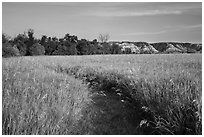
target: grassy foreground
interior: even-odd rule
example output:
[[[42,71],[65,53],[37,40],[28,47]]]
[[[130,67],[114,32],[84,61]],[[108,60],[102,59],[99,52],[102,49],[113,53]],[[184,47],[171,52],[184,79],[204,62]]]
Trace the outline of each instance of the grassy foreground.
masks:
[[[167,55],[164,54],[160,55],[125,55],[63,56],[49,56],[7,58],[3,59],[2,86],[2,134],[202,134],[202,71],[201,67],[202,61],[201,54],[169,54]]]

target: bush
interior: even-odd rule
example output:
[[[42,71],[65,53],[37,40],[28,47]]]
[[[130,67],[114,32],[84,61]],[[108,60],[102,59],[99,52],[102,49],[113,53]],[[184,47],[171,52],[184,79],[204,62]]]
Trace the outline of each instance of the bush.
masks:
[[[88,42],[85,40],[83,39],[79,41],[76,47],[79,55],[87,55],[89,51],[87,50],[89,50],[88,47]]]
[[[9,43],[3,43],[2,46],[2,57],[6,57],[19,56],[20,54],[18,48],[15,46],[13,46]]]
[[[16,45],[19,50],[19,52],[21,56],[25,56],[27,52],[27,46],[22,42],[18,42]]]
[[[48,55],[52,55],[53,53],[57,48],[59,44],[57,42],[49,40],[48,42],[44,43],[44,45],[43,45],[45,48],[45,54]]]
[[[37,43],[35,44],[34,44],[30,47],[30,51],[31,55],[44,55],[45,54],[45,50],[44,46],[40,45],[42,44]]]
[[[62,45],[58,45],[57,49],[51,54],[54,55],[65,55],[65,53],[66,47]]]
[[[58,49],[56,50],[51,54],[54,55],[76,55],[77,53],[76,44],[71,42],[67,40],[65,41],[60,45],[56,48]]]

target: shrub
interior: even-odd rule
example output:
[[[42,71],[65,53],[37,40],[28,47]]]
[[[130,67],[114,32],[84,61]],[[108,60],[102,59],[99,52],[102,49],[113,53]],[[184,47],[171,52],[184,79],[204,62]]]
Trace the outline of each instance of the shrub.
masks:
[[[37,43],[35,44],[34,44],[30,47],[30,51],[31,55],[44,55],[45,54],[45,50],[44,46],[40,45],[42,44]]]
[[[19,52],[21,56],[25,56],[27,51],[27,47],[24,43],[20,41],[20,43],[19,41],[16,45],[19,50]]]
[[[19,56],[20,54],[18,48],[15,46],[13,46],[9,43],[3,43],[2,46],[2,57],[6,57]]]

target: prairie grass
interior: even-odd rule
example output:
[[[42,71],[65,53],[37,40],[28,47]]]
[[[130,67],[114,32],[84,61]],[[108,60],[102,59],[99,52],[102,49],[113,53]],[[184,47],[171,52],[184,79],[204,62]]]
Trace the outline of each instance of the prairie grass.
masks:
[[[202,134],[202,83],[201,54],[184,54],[166,55],[125,55],[87,56],[35,57],[30,57],[3,59],[3,108],[3,134]]]
[[[86,85],[83,85],[81,81],[75,79],[69,76],[56,73],[54,71],[46,70],[41,69],[40,65],[29,64],[29,62],[25,61],[21,61],[17,63],[13,60],[23,60],[23,58],[14,59],[3,62],[2,101],[3,101],[2,112],[2,134],[65,134],[76,134],[78,128],[77,124],[80,120],[82,116],[81,110],[85,105],[89,103],[88,91]]]
[[[194,79],[186,76],[179,75],[175,78],[173,77],[154,79],[132,79],[124,75],[112,72],[103,72],[95,71],[90,68],[86,68],[74,67],[75,68],[64,69],[60,68],[59,71],[74,75],[78,78],[85,80],[89,86],[93,88],[97,91],[102,91],[106,94],[116,94],[120,96],[120,100],[126,104],[131,107],[130,111],[138,112],[130,119],[133,121],[141,120],[140,124],[137,128],[141,133],[148,134],[201,134],[201,108],[201,86],[198,86],[200,83]]]

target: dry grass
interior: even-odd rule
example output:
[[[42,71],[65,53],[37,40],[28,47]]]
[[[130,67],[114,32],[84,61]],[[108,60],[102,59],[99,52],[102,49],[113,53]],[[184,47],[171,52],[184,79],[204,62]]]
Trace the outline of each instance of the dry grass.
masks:
[[[89,103],[88,92],[86,85],[83,85],[81,81],[77,80],[72,77],[66,75],[60,74],[50,70],[43,70],[39,64],[31,64],[22,58],[15,58],[3,61],[3,78],[2,85],[3,83],[2,92],[3,105],[2,116],[2,134],[72,134],[76,132],[78,128],[77,124],[82,116],[81,109]],[[16,61],[20,61],[17,64]]]
[[[3,125],[3,134],[202,134],[202,83],[201,54],[178,54],[173,55],[111,55],[101,56],[97,55],[91,56],[31,57],[3,59]]]

